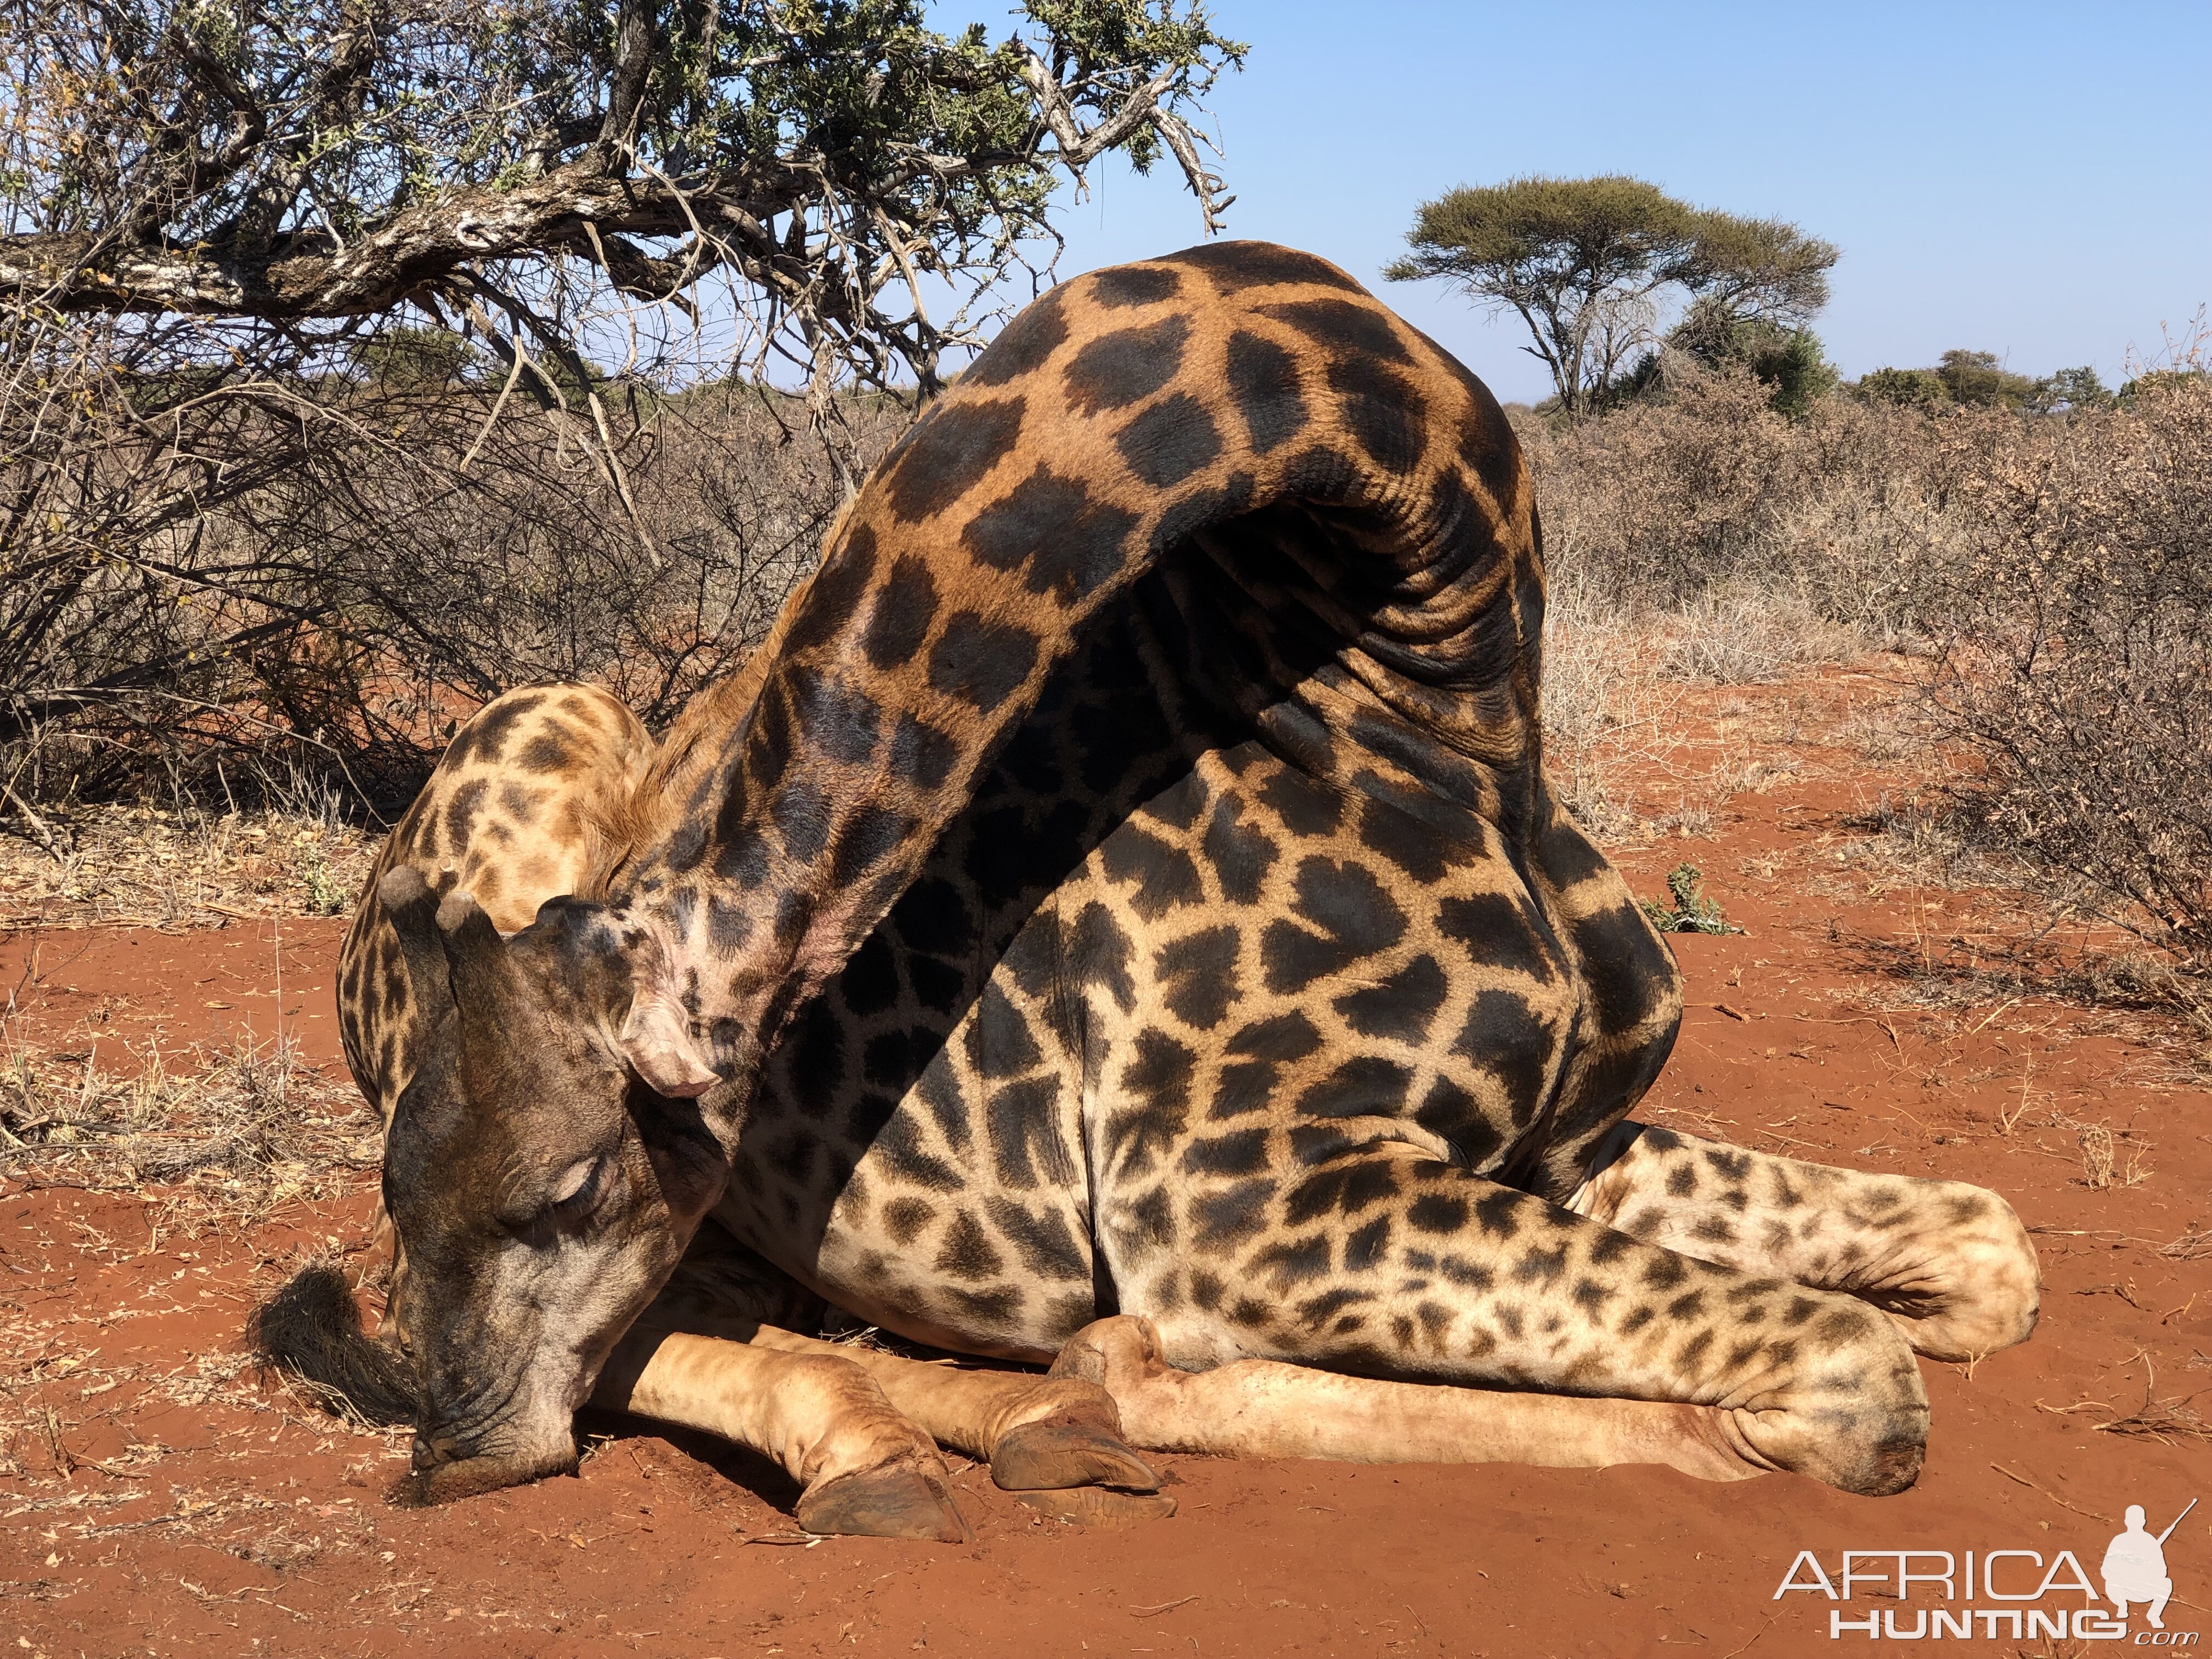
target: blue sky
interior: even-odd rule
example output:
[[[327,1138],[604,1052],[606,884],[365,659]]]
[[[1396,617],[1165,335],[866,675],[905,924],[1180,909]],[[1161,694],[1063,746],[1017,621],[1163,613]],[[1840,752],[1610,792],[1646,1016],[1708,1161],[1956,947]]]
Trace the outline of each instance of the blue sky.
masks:
[[[1633,173],[1700,205],[1790,219],[1843,248],[1830,307],[1814,325],[1844,372],[1930,362],[1953,345],[1994,351],[2028,374],[2088,362],[2111,381],[2212,297],[2212,0],[2180,4],[1516,5],[1217,0],[1218,26],[1253,46],[1244,73],[1224,79],[1212,103],[1234,191],[1229,232],[1315,250],[1344,265],[1464,359],[1504,398],[1535,398],[1549,391],[1541,367],[1519,351],[1518,319],[1492,319],[1436,284],[1382,284],[1419,203],[1453,187],[1528,173]],[[1118,163],[1096,171],[1090,201],[1066,205],[1062,276],[1198,241],[1195,206],[1170,169],[1139,179]],[[941,27],[960,17],[1007,27],[987,5],[934,4]]]

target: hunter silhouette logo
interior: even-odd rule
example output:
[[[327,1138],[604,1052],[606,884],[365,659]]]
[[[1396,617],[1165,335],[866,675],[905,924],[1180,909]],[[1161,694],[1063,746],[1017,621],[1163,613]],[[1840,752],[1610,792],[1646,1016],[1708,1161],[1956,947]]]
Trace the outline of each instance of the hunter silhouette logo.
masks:
[[[2100,1570],[2107,1599],[2114,1605],[2118,1620],[2127,1620],[2130,1602],[2147,1603],[2146,1620],[2154,1630],[2164,1630],[2163,1612],[2173,1590],[2166,1569],[2162,1546],[2197,1504],[2193,1498],[2174,1522],[2155,1537],[2146,1531],[2146,1511],[2142,1505],[2130,1505],[2124,1512],[2125,1530],[2114,1537],[2106,1550]]]
[[[1925,1547],[1841,1550],[1832,1571],[1814,1549],[1800,1550],[1773,1594],[1774,1601],[1801,1592],[1837,1605],[1827,1607],[1828,1638],[1912,1641],[1948,1638],[2124,1642],[2135,1647],[2197,1649],[2202,1632],[2167,1630],[2164,1613],[2175,1592],[2165,1547],[2198,1503],[2192,1497],[2162,1532],[2149,1532],[2144,1506],[2132,1504],[2124,1511],[2124,1529],[2110,1539],[2100,1564],[2104,1607],[2083,1559],[2063,1547],[2047,1560],[2043,1548],[1975,1548],[1961,1552]],[[2140,1610],[2146,1628],[2130,1629],[2130,1607]]]

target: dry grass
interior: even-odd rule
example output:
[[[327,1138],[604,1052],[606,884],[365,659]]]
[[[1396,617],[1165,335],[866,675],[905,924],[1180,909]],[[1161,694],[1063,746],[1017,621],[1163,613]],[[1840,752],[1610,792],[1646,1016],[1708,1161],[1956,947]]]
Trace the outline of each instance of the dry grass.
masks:
[[[1864,642],[1850,631],[1814,621],[1793,632],[1806,616],[1784,597],[1764,624],[1754,596],[1739,592],[1728,600],[1627,626],[1592,611],[1590,596],[1571,590],[1548,617],[1543,705],[1547,757],[1571,809],[1592,832],[1616,842],[1645,841],[1655,836],[1705,836],[1713,833],[1720,811],[1738,793],[1768,792],[1803,777],[1807,763],[1776,745],[1820,742],[1830,734],[1793,698],[1733,699],[1711,708],[1712,687],[1768,684],[1865,655]]]
[[[1666,678],[1711,684],[1740,685],[1771,682],[1821,665],[1854,660],[1876,647],[1874,641],[1858,629],[1826,617],[1800,592],[1732,585],[1687,599],[1664,617],[1660,633],[1657,672]]]
[[[332,916],[345,914],[365,878],[381,836],[345,820],[329,795],[316,811],[210,812],[197,808],[112,804],[47,817],[53,850],[25,836],[0,833],[0,927],[108,925],[190,927],[268,916]]]
[[[276,1568],[296,1568],[330,1551],[352,1549],[374,1535],[376,1504],[349,1494],[284,1498],[235,1478],[183,1485],[171,1462],[183,1450],[155,1434],[129,1437],[122,1450],[97,1458],[82,1450],[90,1423],[185,1407],[203,1413],[212,1406],[250,1413],[257,1443],[280,1424],[303,1429],[324,1441],[348,1432],[362,1440],[362,1457],[346,1470],[346,1484],[366,1489],[382,1468],[404,1455],[404,1433],[365,1428],[314,1412],[287,1389],[262,1388],[252,1355],[210,1352],[166,1364],[119,1363],[67,1337],[55,1321],[0,1302],[0,1343],[26,1362],[0,1374],[0,1525],[31,1527],[71,1554],[88,1543],[106,1552],[116,1540],[156,1528],[170,1540],[189,1540],[237,1559]],[[9,1596],[38,1598],[40,1586],[35,1581],[9,1585]]]
[[[310,1429],[325,1442],[345,1431],[284,1389],[265,1387],[235,1338],[258,1283],[283,1266],[248,1242],[270,1224],[326,1239],[331,1206],[366,1188],[380,1156],[380,1127],[342,1070],[310,1067],[289,1037],[167,1049],[71,1036],[79,1048],[38,1049],[13,1006],[0,1026],[0,1189],[48,1194],[11,1231],[5,1261],[21,1276],[0,1282],[0,1522],[33,1527],[66,1554],[152,1529],[248,1561],[285,1568],[358,1543],[373,1531],[374,1507],[351,1498],[287,1498],[219,1473],[207,1462],[252,1455],[279,1422]],[[349,1483],[367,1487],[380,1466],[404,1455],[404,1438],[380,1431]],[[181,1321],[200,1338],[148,1347],[137,1321]],[[177,1434],[152,1428],[181,1407],[204,1431]],[[10,1595],[40,1596],[37,1580],[9,1587]]]
[[[2094,1190],[2102,1190],[2112,1185],[2114,1170],[2113,1136],[2107,1127],[2101,1125],[2084,1125],[2079,1130],[2075,1138],[2081,1152],[2084,1183]]]
[[[266,1496],[236,1481],[157,1486],[179,1449],[137,1425],[141,1417],[174,1407],[252,1412],[257,1444],[275,1417],[327,1437],[338,1430],[288,1390],[262,1387],[252,1356],[233,1349],[240,1300],[225,1279],[251,1280],[254,1257],[237,1258],[236,1242],[257,1226],[307,1217],[364,1184],[380,1158],[380,1127],[348,1079],[304,1066],[289,1039],[163,1053],[149,1047],[132,1067],[103,1067],[99,1052],[34,1054],[13,1019],[0,1030],[0,1180],[23,1188],[73,1189],[139,1200],[106,1209],[48,1210],[37,1226],[65,1237],[15,1236],[9,1258],[25,1273],[44,1248],[50,1287],[57,1247],[67,1253],[65,1287],[88,1274],[114,1280],[94,1321],[76,1291],[0,1297],[0,1522],[35,1523],[64,1548],[155,1527],[246,1560],[287,1567],[355,1542],[373,1528],[348,1498],[302,1516],[295,1502]],[[217,1328],[206,1350],[152,1363],[112,1330],[140,1319],[213,1315]],[[95,1456],[85,1449],[96,1422],[125,1425],[124,1449]],[[399,1454],[400,1438],[380,1430],[363,1473]],[[20,1292],[42,1285],[36,1275],[13,1285]]]
[[[1548,624],[1543,691],[1543,715],[1547,757],[1571,810],[1595,834],[1612,836],[1635,824],[1643,781],[1671,769],[1680,745],[1673,726],[1683,691],[1659,677],[1648,640],[1565,615],[1555,605]]]
[[[1881,708],[1855,707],[1844,715],[1831,733],[1832,740],[1853,749],[1862,759],[1887,766],[1926,750],[1925,733],[1915,730],[1912,705],[1899,698]]]
[[[2093,1425],[2093,1431],[2131,1437],[2151,1439],[2169,1446],[2179,1441],[2212,1441],[2212,1424],[2196,1408],[2194,1401],[2202,1395],[2154,1399],[2154,1371],[2145,1376],[2142,1404],[2135,1411]]]
[[[2181,1236],[2161,1248],[2160,1254],[2168,1259],[2186,1261],[2212,1259],[2212,1231],[2192,1225]]]
[[[1743,782],[1690,763],[1674,732],[1686,700],[1697,688],[1766,684],[1920,636],[1899,576],[1900,548],[1925,535],[1929,517],[1917,471],[1907,465],[1922,417],[1835,403],[1802,426],[1773,415],[1756,384],[1723,378],[1696,385],[1676,404],[1632,409],[1566,430],[1528,419],[1519,424],[1543,506],[1551,599],[1546,645],[1545,721],[1551,758],[1575,813],[1600,836],[1708,832],[1713,813]]]
[[[289,1037],[258,1044],[241,1036],[226,1048],[165,1054],[150,1045],[133,1070],[101,1068],[96,1048],[82,1054],[34,1054],[12,1021],[0,1044],[0,1173],[41,1184],[141,1193],[159,1187],[169,1206],[236,1219],[258,1218],[291,1200],[326,1200],[359,1180],[380,1158],[380,1127],[349,1079],[303,1066]]]

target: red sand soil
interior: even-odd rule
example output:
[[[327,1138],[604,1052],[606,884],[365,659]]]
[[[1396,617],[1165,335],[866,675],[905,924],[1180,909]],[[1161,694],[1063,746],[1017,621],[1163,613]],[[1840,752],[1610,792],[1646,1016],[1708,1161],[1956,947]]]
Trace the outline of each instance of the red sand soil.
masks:
[[[617,1419],[596,1421],[582,1474],[426,1513],[386,1508],[379,1493],[404,1460],[403,1438],[351,1432],[254,1376],[237,1354],[245,1314],[302,1249],[362,1238],[370,1194],[289,1206],[233,1231],[161,1200],[0,1179],[0,1320],[33,1336],[0,1371],[0,1655],[1656,1655],[1692,1646],[1722,1659],[1831,1651],[1827,1600],[1775,1590],[1805,1548],[1833,1576],[1839,1550],[2070,1550],[2094,1577],[2126,1504],[2144,1504],[2154,1531],[2212,1485],[2212,1443],[2169,1416],[2161,1437],[2099,1430],[2158,1401],[2212,1406],[2212,1249],[2166,1248],[2212,1227],[2212,1095],[2186,1069],[2182,1034],[2148,1018],[2008,998],[1971,1006],[1915,970],[2014,925],[2001,895],[1884,885],[1849,824],[1881,781],[1856,753],[1753,720],[1727,742],[1799,765],[1717,811],[1712,835],[1621,849],[1639,893],[1687,858],[1747,933],[1678,940],[1692,1003],[1679,1047],[1644,1117],[1796,1157],[1986,1183],[2010,1199],[2035,1234],[2047,1281],[2041,1327],[2030,1344],[1968,1366],[1927,1364],[1934,1435],[1918,1486],[1893,1499],[1852,1498],[1790,1476],[1713,1486],[1656,1468],[1575,1471],[1164,1459],[1181,1513],[1132,1531],[1085,1531],[1034,1516],[969,1467],[957,1478],[974,1546],[793,1537],[787,1481],[726,1448]],[[48,1050],[218,1039],[248,1023],[264,1037],[278,1010],[267,921],[210,933],[55,932],[0,941],[0,966],[21,1011],[18,1040]],[[336,923],[284,922],[283,1018],[314,1060],[337,1066],[329,989]],[[2212,1631],[2212,1505],[2169,1539],[2170,1631]],[[1865,687],[1833,675],[1747,700],[1753,710],[1789,697],[1812,726]],[[2086,1184],[2076,1125],[2106,1125],[2125,1186]],[[1980,1638],[1952,1651],[2070,1654],[2075,1644]]]
[[[331,981],[344,919],[273,917],[234,922],[221,929],[173,932],[129,927],[24,927],[0,936],[0,1007],[11,1003],[13,1039],[40,1053],[94,1057],[102,1070],[128,1069],[123,1055],[143,1056],[150,1044],[166,1055],[190,1048],[267,1042],[282,1031],[312,1063],[343,1067]]]

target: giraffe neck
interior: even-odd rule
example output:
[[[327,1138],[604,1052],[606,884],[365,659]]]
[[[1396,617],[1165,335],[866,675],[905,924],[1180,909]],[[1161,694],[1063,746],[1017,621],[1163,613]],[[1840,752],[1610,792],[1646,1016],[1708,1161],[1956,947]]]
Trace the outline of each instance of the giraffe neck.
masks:
[[[1328,647],[1273,708],[1254,711],[1263,734],[1326,776],[1401,764],[1407,734],[1428,731],[1431,757],[1473,811],[1516,817],[1535,766],[1535,680],[1542,585],[1518,448],[1495,404],[1467,372],[1326,263],[1257,244],[1224,244],[1064,284],[1022,313],[877,471],[835,532],[819,573],[781,617],[746,684],[714,699],[720,730],[695,730],[655,780],[665,809],[658,832],[635,844],[608,892],[620,915],[659,934],[673,954],[680,998],[725,1078],[749,1076],[787,1016],[836,971],[888,910],[1091,617],[1156,564],[1203,560],[1273,625],[1261,641],[1317,637]]]

